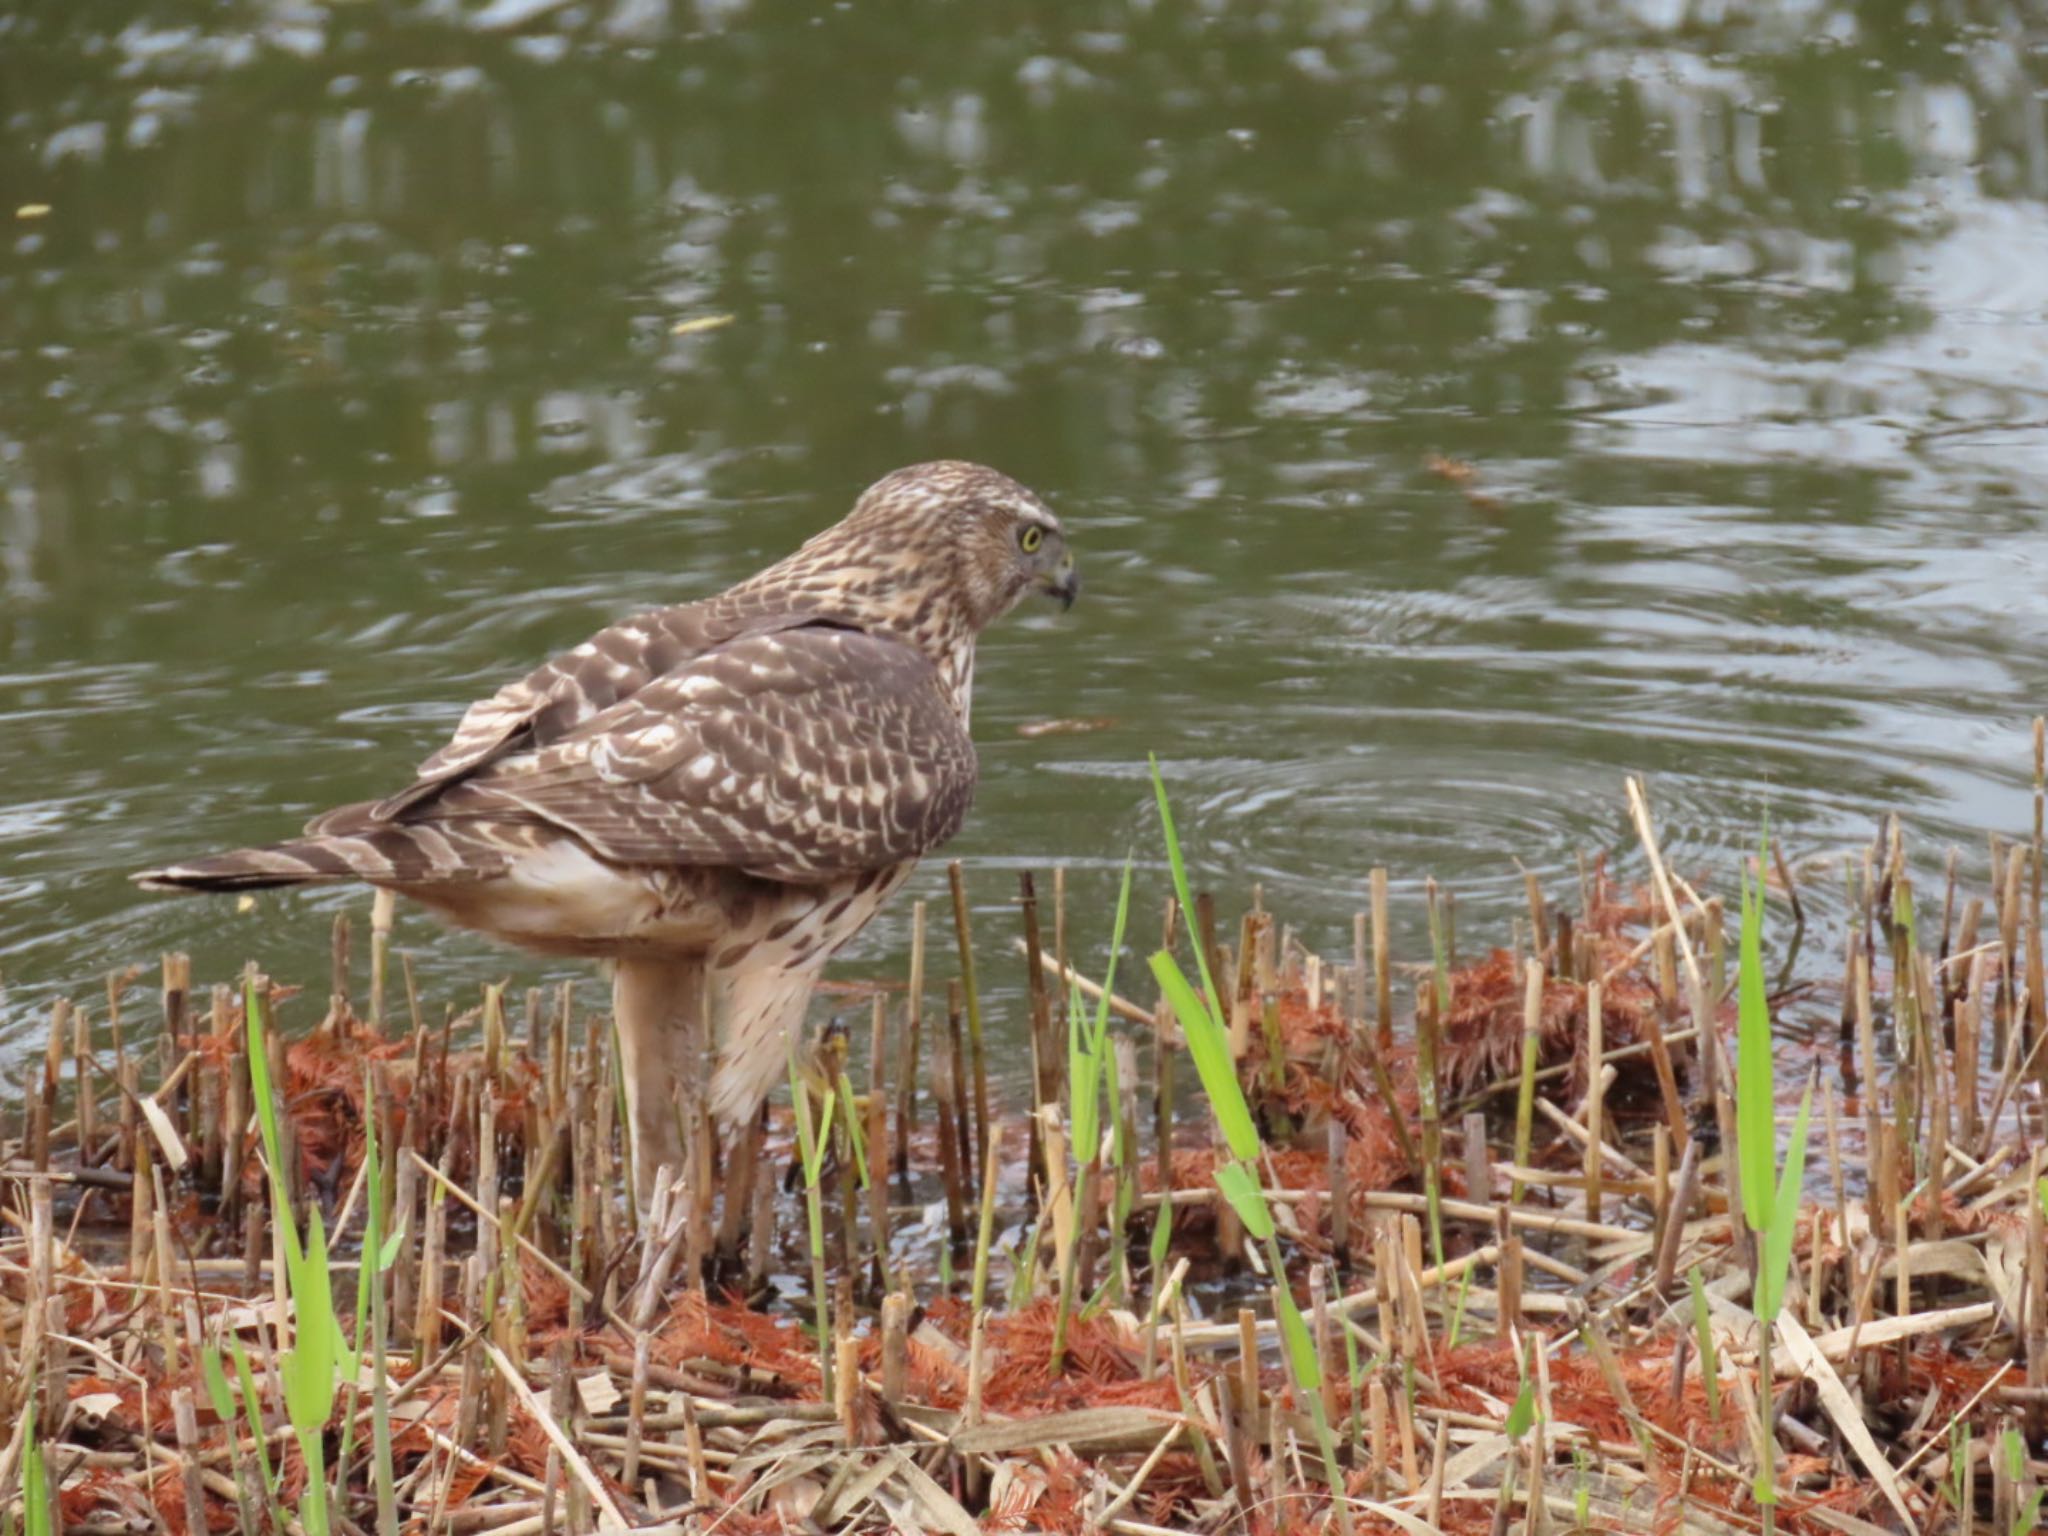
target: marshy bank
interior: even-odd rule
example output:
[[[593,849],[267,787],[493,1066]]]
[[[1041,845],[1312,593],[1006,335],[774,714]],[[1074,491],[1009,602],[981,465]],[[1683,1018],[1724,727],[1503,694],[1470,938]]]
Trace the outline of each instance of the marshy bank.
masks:
[[[1625,786],[1634,846],[1582,860],[1572,881],[1526,879],[1526,910],[1501,934],[1460,933],[1453,893],[1425,884],[1428,952],[1394,954],[1387,871],[1369,870],[1349,952],[1312,954],[1258,893],[1191,890],[1159,785],[1170,881],[1120,902],[1114,935],[1070,928],[1061,871],[1018,879],[1010,931],[997,931],[953,865],[950,904],[916,908],[907,976],[840,995],[836,1019],[791,1062],[791,1094],[745,1134],[724,1136],[686,1107],[687,1162],[636,1225],[615,1052],[590,988],[491,988],[460,1004],[421,995],[385,904],[335,926],[331,972],[315,987],[201,977],[166,955],[149,1004],[135,970],[50,1010],[47,1051],[3,1127],[0,1392],[16,1415],[0,1465],[9,1530],[370,1532],[1174,1530],[2024,1532],[2041,1508],[2048,1405],[2041,727],[2036,723],[2034,825],[1987,845],[1994,879],[1980,891],[1891,823],[1838,868],[1845,924],[1807,932],[1802,886],[1820,874],[1767,842],[1743,867],[1691,868],[1662,856],[1650,795]],[[1839,982],[1771,985],[1764,928],[1773,953],[1825,950]],[[983,1008],[987,977],[1022,967],[1027,1015],[999,1033]],[[1029,1040],[1028,1096],[989,1072],[997,1039]]]

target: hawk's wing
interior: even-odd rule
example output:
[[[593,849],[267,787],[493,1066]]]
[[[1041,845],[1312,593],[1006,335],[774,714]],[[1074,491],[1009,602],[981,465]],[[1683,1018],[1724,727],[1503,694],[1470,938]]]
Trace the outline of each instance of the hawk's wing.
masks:
[[[818,625],[740,638],[687,661],[543,746],[496,757],[415,813],[423,820],[525,814],[573,834],[602,856],[621,863],[725,865],[773,879],[805,883],[916,858],[957,832],[971,799],[977,770],[973,746],[933,664],[909,645],[854,630]]]
[[[546,745],[665,674],[736,636],[801,626],[815,617],[804,611],[749,612],[733,602],[713,600],[644,613],[609,626],[585,642],[468,707],[449,742],[419,764],[413,785],[368,807],[367,818],[388,823],[457,780],[505,754]],[[346,807],[359,820],[363,807]],[[325,830],[321,819],[308,832]]]

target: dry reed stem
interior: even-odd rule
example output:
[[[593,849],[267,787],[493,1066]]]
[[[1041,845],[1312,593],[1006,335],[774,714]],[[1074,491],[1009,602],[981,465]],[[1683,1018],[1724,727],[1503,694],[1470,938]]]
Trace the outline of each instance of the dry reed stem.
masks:
[[[933,1031],[940,1137],[911,1135],[917,1084],[890,1085],[880,1068],[915,1048],[871,1028],[864,1130],[875,1180],[864,1225],[876,1246],[843,1257],[894,1285],[871,1342],[848,1330],[832,1342],[838,1398],[819,1401],[816,1356],[789,1329],[723,1301],[669,1295],[676,1240],[713,1216],[709,1153],[692,1137],[692,1172],[664,1240],[644,1246],[638,1292],[617,1207],[616,1078],[602,1039],[531,994],[520,1039],[489,1006],[487,1062],[451,1052],[445,1029],[362,1038],[339,1002],[315,1036],[377,1057],[378,1112],[397,1137],[392,1219],[416,1233],[391,1283],[423,1366],[395,1387],[408,1465],[400,1484],[412,1525],[466,1533],[570,1530],[584,1517],[676,1523],[683,1513],[637,1502],[645,1488],[687,1477],[699,1522],[746,1530],[777,1506],[749,1468],[785,1467],[823,1491],[814,1511],[832,1530],[879,1532],[898,1510],[947,1530],[977,1517],[940,1485],[947,1477],[1027,1505],[1026,1522],[1140,1532],[1191,1525],[1225,1488],[1310,1523],[1327,1507],[1303,1468],[1304,1404],[1264,1389],[1277,1332],[1266,1302],[1232,1322],[1188,1324],[1182,1289],[1216,1241],[1208,1163],[1171,1141],[1173,1031],[1122,997],[1111,1008],[1154,1040],[1154,1147],[1130,1149],[1161,1177],[1120,1233],[1104,1200],[1081,1202],[1066,1241],[1136,1255],[1150,1211],[1176,1211],[1166,1276],[1132,1276],[1141,1316],[1077,1316],[1063,1375],[1045,1373],[1046,1311],[976,1313],[881,1262],[887,1239],[949,1160],[961,1186],[982,1128],[967,1092],[968,1041]],[[1514,1361],[1465,1312],[1489,1310],[1506,1335],[1565,1325],[1532,1359],[1546,1412],[1581,1426],[1605,1478],[1629,1477],[1694,1523],[1738,1496],[1726,1447],[1671,1355],[1683,1318],[1652,1295],[1698,1261],[1718,1295],[1739,1294],[1719,1188],[1704,1188],[1705,1156],[1660,1114],[1647,1154],[1627,1106],[1666,1095],[1638,1066],[1655,1043],[1585,1049],[1582,1108],[1540,1092],[1533,1106],[1574,1146],[1569,1172],[1488,1145],[1504,1117],[1468,1112],[1452,1180],[1483,1196],[1497,1171],[1536,1190],[1586,1191],[1587,1211],[1445,1197],[1442,1219],[1476,1250],[1424,1269],[1420,1191],[1376,1186],[1408,1176],[1374,1119],[1403,1101],[1340,1063],[1353,1048],[1405,1074],[1405,1050],[1379,1050],[1368,986],[1389,973],[1383,880],[1341,967],[1307,953],[1274,915],[1257,909],[1220,975],[1247,1051],[1240,1067],[1270,1141],[1262,1173],[1326,1371],[1322,1408],[1354,1451],[1354,1487],[1380,1497],[1393,1467],[1414,1500],[1454,1528],[1477,1497],[1462,1450],[1514,1395]],[[1873,1169],[1868,1200],[1843,1177],[1844,1125],[1824,1094],[1832,1200],[1800,1219],[1798,1317],[1840,1452],[1790,1415],[1781,1430],[1830,1499],[1867,1519],[1873,1499],[1933,1509],[1950,1424],[1994,1438],[2002,1416],[2048,1412],[2048,1281],[2016,1104],[2043,1050],[2026,985],[2032,848],[2000,849],[1997,944],[1978,947],[1969,903],[1945,896],[1940,961],[1887,947],[1916,1077],[1887,1109],[1868,954],[1852,944],[1846,1012],[1855,1030]],[[60,1443],[64,1466],[163,1491],[188,1521],[195,1472],[205,1519],[241,1491],[225,1469],[253,1443],[195,1419],[162,1369],[248,1302],[227,1293],[283,1284],[256,1202],[244,1260],[182,1251],[193,1194],[244,1178],[231,998],[193,1033],[188,1002],[165,999],[184,1034],[153,1094],[135,1092],[142,1062],[119,1039],[117,987],[107,1014],[125,1120],[106,1160],[112,1120],[63,1098],[104,1073],[83,1010],[61,1012],[1,1182],[27,1183],[12,1254],[0,1250],[0,1379],[18,1394],[34,1361],[45,1410],[75,1405],[94,1371],[132,1391],[145,1450]],[[1713,1018],[1725,981],[1715,913],[1646,844],[1658,888],[1651,914],[1615,918],[1605,884],[1574,919],[1524,882],[1529,940],[1512,981],[1606,977],[1635,989],[1660,931],[1686,970],[1698,1038],[1712,1092]],[[280,1030],[276,1066],[293,1138],[283,1174],[353,1231],[366,1188],[348,1139],[356,1104],[304,1114],[331,1092]],[[786,1142],[781,1129],[735,1156],[718,1248],[766,1280],[781,1212],[768,1166]],[[1570,1449],[1546,1422],[1518,1451],[1528,1508],[1545,1519],[1570,1513]],[[1352,1232],[1392,1216],[1376,1286],[1332,1299],[1325,1274]],[[1056,879],[1053,952],[1039,950],[1041,1066],[1066,989],[1063,883]],[[92,1271],[60,1224],[86,1218],[126,1226],[130,1273]],[[1013,1450],[948,1448],[970,1420],[984,1438],[1079,1424],[1102,1414],[1100,1438]],[[1953,1016],[1959,1050],[2013,1019],[1991,1084],[1968,1061],[1942,1062],[1934,1029]],[[1889,833],[1865,882],[1873,921],[1906,884],[1903,844]],[[480,1306],[488,1277],[504,1304],[484,1338],[437,1343]],[[455,1309],[443,1306],[441,1272],[468,1245],[465,1210],[480,1226]],[[252,1354],[275,1413],[283,1313]],[[1754,1357],[1730,1340],[1721,1346],[1721,1380],[1753,1398]],[[617,1354],[586,1332],[621,1305],[639,1326]],[[567,1385],[582,1360],[594,1365],[591,1403],[623,1405],[580,1421]],[[1136,1074],[1120,1050],[1115,1126],[1127,1129]],[[1605,986],[1585,1000],[1603,1038],[1621,1012]],[[1396,1374],[1351,1376],[1344,1338]],[[1466,1319],[1454,1348],[1428,1298]],[[1229,1280],[1194,1293],[1234,1306],[1245,1293]],[[1834,1371],[1864,1399],[1852,1412],[1827,1384]],[[345,935],[336,941],[335,994],[348,988]],[[243,1207],[212,1238],[233,1252]],[[554,1402],[525,1384],[543,1360]],[[1447,900],[1437,911],[1447,951],[1456,942]],[[2024,1486],[2004,1478],[1996,1496],[2014,1508]],[[1788,1507],[1787,1533],[1821,1528]],[[1885,1277],[1892,1317],[1871,1307]],[[1197,920],[1214,950],[1212,902]],[[2004,1337],[2013,1362],[1983,1358]]]

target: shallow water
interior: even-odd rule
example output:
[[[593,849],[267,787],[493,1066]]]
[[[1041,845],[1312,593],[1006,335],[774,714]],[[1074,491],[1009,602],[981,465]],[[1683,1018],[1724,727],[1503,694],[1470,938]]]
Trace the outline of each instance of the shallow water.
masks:
[[[1311,941],[1343,947],[1371,865],[1391,867],[1404,946],[1417,950],[1423,876],[1451,886],[1470,942],[1504,936],[1525,864],[1562,891],[1580,851],[1632,856],[1620,778],[1647,772],[1674,861],[1723,883],[1764,813],[1831,898],[1825,858],[1898,809],[1930,852],[2029,825],[2027,719],[2048,704],[2048,38],[2018,0],[1909,6],[1691,0],[1285,5],[760,5],[734,0],[390,5],[128,1],[0,16],[0,967],[10,987],[1,1051],[18,1060],[49,994],[183,946],[210,978],[256,953],[279,975],[321,980],[335,894],[229,904],[136,895],[123,873],[180,854],[285,835],[314,810],[391,789],[472,698],[627,609],[710,592],[787,550],[893,465],[942,455],[986,459],[1034,485],[1067,517],[1089,587],[1072,615],[1032,612],[991,636],[979,667],[980,802],[960,841],[986,929],[1007,940],[1015,869],[1071,861],[1076,935],[1103,927],[1121,850],[1155,856],[1145,754],[1165,762],[1199,874],[1235,899],[1255,880]],[[430,989],[569,973],[411,920],[400,929]],[[899,900],[840,971],[901,974],[908,907]],[[1014,998],[1022,971],[991,952],[988,983]],[[1102,717],[1099,730],[1032,735],[1041,722]]]

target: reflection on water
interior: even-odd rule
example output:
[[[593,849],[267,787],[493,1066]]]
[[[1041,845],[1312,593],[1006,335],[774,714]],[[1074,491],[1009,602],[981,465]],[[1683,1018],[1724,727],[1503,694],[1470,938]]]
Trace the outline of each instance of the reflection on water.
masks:
[[[887,467],[940,454],[986,458],[1048,494],[1074,528],[1091,590],[1072,616],[1015,621],[986,646],[977,711],[985,783],[961,852],[998,923],[1012,868],[1077,856],[1077,921],[1100,917],[1119,850],[1152,843],[1142,764],[1157,750],[1180,787],[1191,846],[1220,885],[1260,880],[1312,939],[1341,945],[1370,865],[1450,883],[1476,936],[1521,900],[1515,860],[1561,882],[1581,850],[1627,849],[1619,776],[1649,772],[1674,856],[1712,878],[1770,809],[1795,851],[1833,850],[1896,807],[1935,845],[2026,825],[2024,722],[2048,700],[2048,55],[2019,0],[1925,7],[1678,0],[1392,5],[769,8],[732,0],[429,0],[412,8],[133,0],[0,17],[0,218],[0,775],[0,949],[16,1050],[43,995],[179,945],[215,974],[249,954],[315,976],[330,895],[231,909],[134,896],[120,873],[182,852],[281,834],[316,808],[388,789],[469,698],[626,609],[714,590],[796,543]],[[540,969],[452,937],[421,953],[428,982]],[[906,914],[891,913],[850,968],[898,969]],[[1021,735],[1032,721],[1103,716],[1091,734]]]

